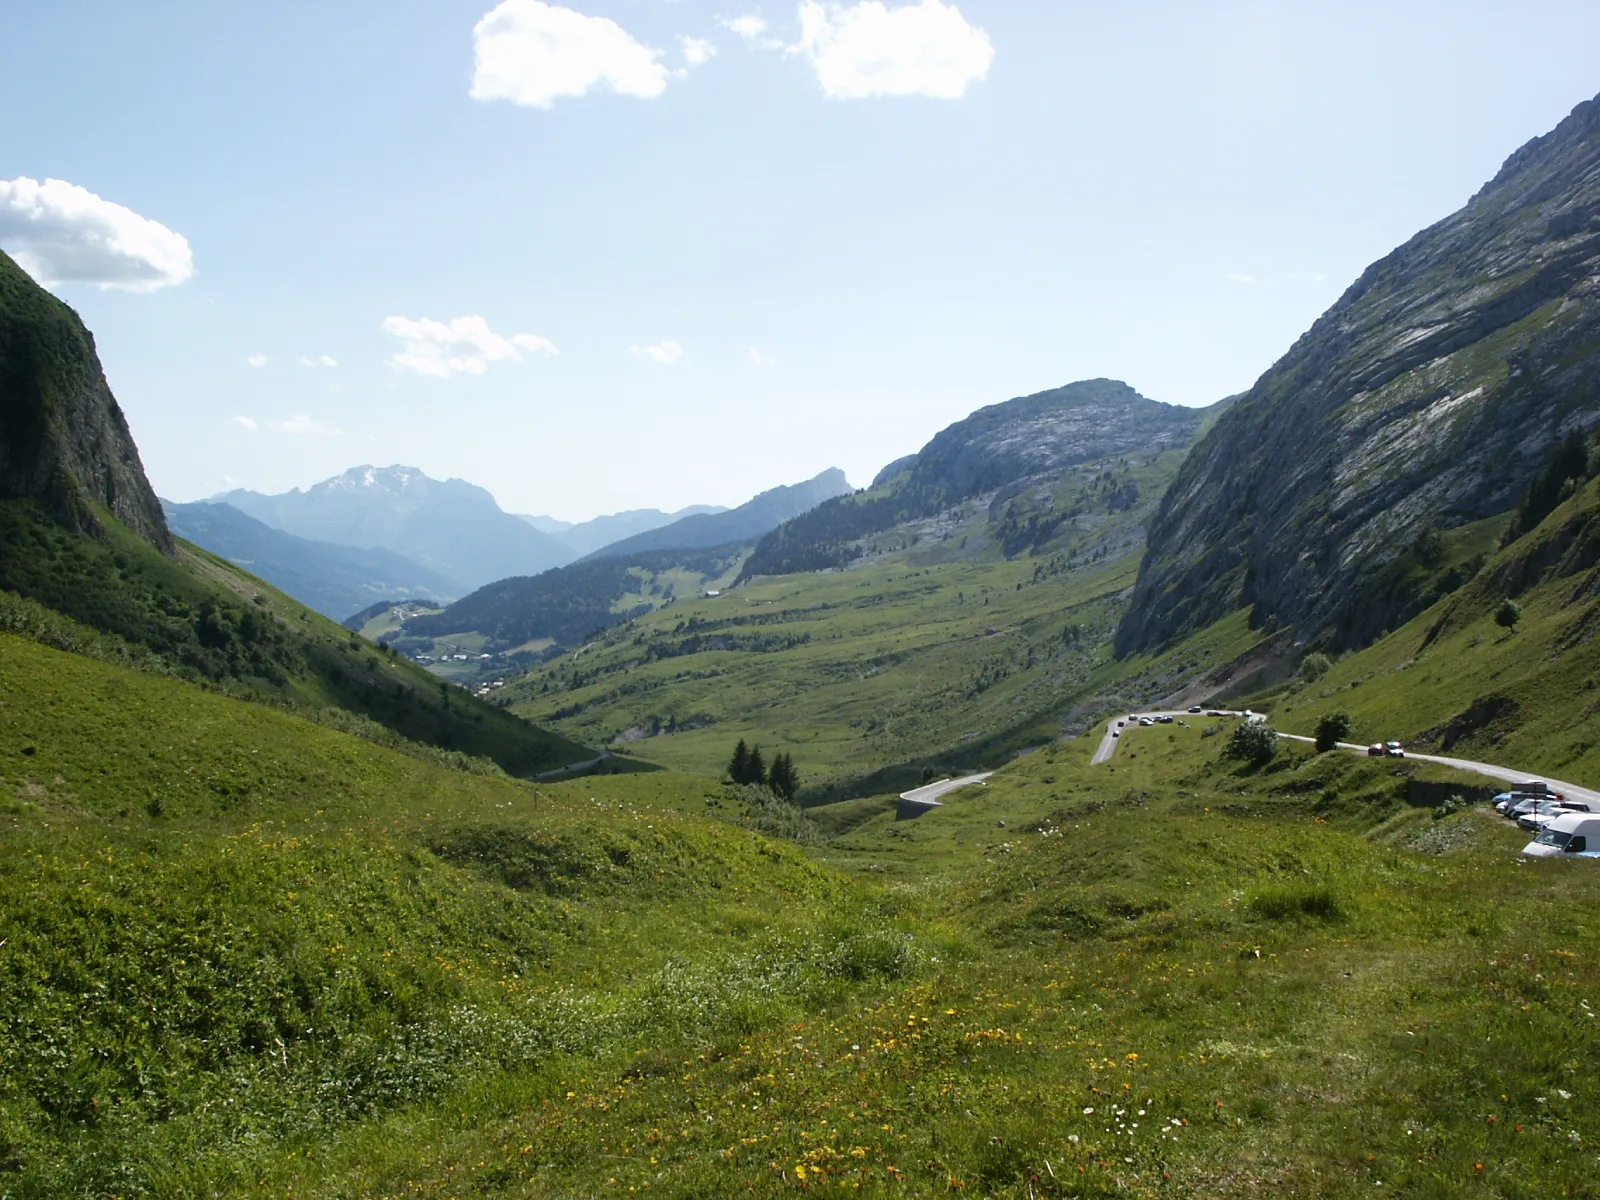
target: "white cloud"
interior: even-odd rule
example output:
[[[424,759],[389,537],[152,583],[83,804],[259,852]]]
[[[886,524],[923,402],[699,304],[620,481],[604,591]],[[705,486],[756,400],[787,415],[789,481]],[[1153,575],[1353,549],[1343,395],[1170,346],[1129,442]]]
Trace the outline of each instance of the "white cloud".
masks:
[[[691,67],[702,66],[717,55],[717,47],[709,40],[685,36],[681,38],[682,52],[686,63]]]
[[[750,363],[757,367],[768,367],[776,364],[777,360],[773,357],[762,354],[757,348],[749,347],[748,352]]]
[[[723,24],[731,31],[748,41],[756,41],[766,34],[769,24],[759,15],[749,14],[729,20],[724,20]]]
[[[676,363],[683,357],[684,351],[680,343],[672,340],[665,340],[659,343],[643,346],[630,347],[630,352],[636,356],[664,365],[670,365]]]
[[[800,6],[801,40],[793,49],[809,59],[826,96],[836,99],[858,99],[877,96],[918,95],[946,99],[961,98],[971,83],[986,76],[995,52],[986,32],[969,24],[954,5],[931,0],[890,10],[881,0],[865,0],[849,5],[803,0]]]
[[[334,368],[338,366],[337,360],[331,356],[325,354],[299,358],[300,365],[316,368]]]
[[[246,430],[253,432],[259,430],[259,423],[252,418],[240,415],[233,418],[233,423],[241,427]]]
[[[769,34],[770,24],[759,15],[750,14],[731,19],[722,19],[721,24],[753,47],[765,50],[784,49],[784,43]]]
[[[89,283],[104,289],[147,292],[186,281],[194,274],[192,250],[184,236],[76,185],[53,178],[40,183],[26,176],[0,182],[0,245],[40,284]]]
[[[286,433],[297,435],[305,435],[342,436],[341,430],[325,426],[305,415],[298,415],[278,423],[277,428]]]
[[[537,0],[504,0],[481,19],[474,28],[475,70],[470,96],[479,101],[504,100],[531,107],[548,108],[556,98],[582,96],[591,89],[603,85],[620,94],[651,99],[664,92],[670,74],[659,60],[662,54],[639,43],[611,19],[586,15]]]
[[[262,368],[268,363],[268,356],[258,353],[248,356],[245,361],[247,365],[252,368]]]
[[[1242,285],[1250,285],[1256,282],[1256,278],[1248,274],[1234,272],[1228,275],[1228,279],[1232,282]]]
[[[425,318],[414,320],[400,316],[390,316],[381,324],[384,331],[401,340],[404,347],[390,359],[396,366],[420,375],[443,378],[462,373],[482,374],[491,362],[520,361],[524,352],[555,355],[558,349],[547,339],[527,333],[504,336],[493,332],[481,316],[456,317],[447,323]]]

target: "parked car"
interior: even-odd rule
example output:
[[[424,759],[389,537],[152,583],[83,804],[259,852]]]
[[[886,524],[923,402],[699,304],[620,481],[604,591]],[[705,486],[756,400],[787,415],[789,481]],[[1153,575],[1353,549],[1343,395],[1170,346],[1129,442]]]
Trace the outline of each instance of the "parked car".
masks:
[[[1396,757],[1403,758],[1406,756],[1402,743],[1392,740],[1385,743],[1385,754],[1390,757]]]
[[[1202,706],[1198,705],[1189,707],[1188,712],[1192,715],[1201,714],[1203,710]]]
[[[1569,811],[1559,802],[1552,800],[1539,800],[1516,820],[1517,825],[1524,830],[1535,831],[1543,828],[1558,816]]]
[[[1600,816],[1587,813],[1572,812],[1561,815],[1549,823],[1521,852],[1525,857],[1538,858],[1572,856],[1593,858],[1600,857]],[[1596,849],[1590,849],[1588,841],[1596,841]]]
[[[1504,815],[1510,820],[1515,821],[1535,809],[1537,805],[1544,801],[1544,797],[1521,797],[1514,802],[1511,807],[1507,809]]]
[[[1152,718],[1146,717],[1141,717],[1138,724],[1142,727],[1150,727],[1156,723]]]
[[[1368,747],[1367,754],[1370,757],[1383,757],[1386,753],[1386,746],[1382,743],[1374,743]]]
[[[1174,716],[1164,714],[1156,718],[1156,722],[1159,724],[1169,724],[1174,722]]]
[[[1567,802],[1561,793],[1552,792],[1542,793],[1535,793],[1513,790],[1495,795],[1493,802],[1496,811],[1509,817],[1513,816],[1512,810],[1521,802],[1551,799],[1567,803],[1571,807],[1578,807],[1579,802]]]

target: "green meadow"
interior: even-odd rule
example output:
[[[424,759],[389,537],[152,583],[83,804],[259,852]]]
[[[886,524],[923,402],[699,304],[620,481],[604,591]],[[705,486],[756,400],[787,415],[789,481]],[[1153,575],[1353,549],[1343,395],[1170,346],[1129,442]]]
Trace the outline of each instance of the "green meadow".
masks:
[[[1443,815],[1405,802],[1406,771],[1440,771],[1288,746],[1260,771],[1222,760],[1223,722],[1138,729],[1108,767],[1088,767],[1092,735],[1031,753],[917,821],[895,822],[886,796],[774,814],[708,776],[661,771],[537,786],[459,770],[182,683],[7,637],[0,640],[0,943],[0,1192],[6,1195],[539,1196],[781,1194],[799,1189],[905,1195],[1371,1194],[1526,1196],[1584,1194],[1594,1161],[1593,1083],[1596,880],[1584,863],[1519,864],[1521,837],[1481,809]]]

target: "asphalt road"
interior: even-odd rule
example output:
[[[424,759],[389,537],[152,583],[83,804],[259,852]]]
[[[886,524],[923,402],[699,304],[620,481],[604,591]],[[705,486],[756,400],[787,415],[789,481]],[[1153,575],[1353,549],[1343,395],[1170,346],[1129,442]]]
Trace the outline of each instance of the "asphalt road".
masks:
[[[1408,752],[1405,757],[1410,760],[1434,763],[1472,772],[1513,784],[1539,779],[1569,798],[1585,801],[1600,810],[1600,791],[1557,779],[1543,773],[1477,761]],[[1107,762],[1114,754],[1121,740],[1112,735],[1119,727],[1116,718],[1108,723],[1107,730],[1091,761],[1092,766]],[[1130,723],[1125,716],[1121,727],[1124,737],[1129,728],[1138,728],[1137,716],[1171,715],[1176,718],[1198,716],[1204,714],[1143,712],[1134,714],[1135,720]],[[1367,752],[1367,745],[1339,743],[1340,748],[1362,754]],[[1314,738],[1280,732],[1279,736],[1314,745]],[[1227,710],[1216,710],[1228,715],[1243,715]]]
[[[939,797],[957,789],[973,784],[983,784],[994,772],[985,772],[959,778],[945,780],[923,786],[901,794],[900,799],[928,806],[939,805]]]

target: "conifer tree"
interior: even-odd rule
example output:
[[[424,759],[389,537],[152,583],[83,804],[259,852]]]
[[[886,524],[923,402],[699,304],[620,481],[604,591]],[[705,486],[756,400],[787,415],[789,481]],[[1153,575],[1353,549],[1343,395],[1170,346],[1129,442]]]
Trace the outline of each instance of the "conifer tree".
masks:
[[[769,769],[767,781],[769,788],[776,794],[791,802],[795,799],[799,786],[799,777],[790,754],[780,753],[775,756]]]
[[[741,738],[737,744],[727,770],[728,777],[734,784],[741,784],[746,782],[749,771],[750,760],[749,751],[745,741]]]
[[[745,778],[735,781],[749,784],[765,784],[767,773],[766,764],[761,752],[759,745],[750,748]]]

